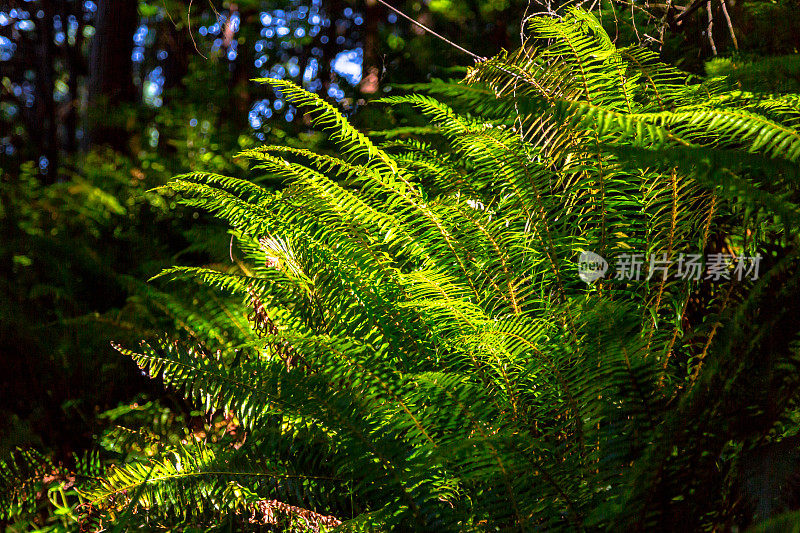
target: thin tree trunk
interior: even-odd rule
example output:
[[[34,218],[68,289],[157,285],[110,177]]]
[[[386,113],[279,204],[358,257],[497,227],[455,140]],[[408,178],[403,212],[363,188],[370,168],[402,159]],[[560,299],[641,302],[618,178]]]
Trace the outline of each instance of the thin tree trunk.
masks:
[[[321,46],[323,53],[319,60],[319,78],[323,85],[322,95],[327,96],[328,90],[333,82],[334,76],[332,72],[332,62],[335,57],[337,48],[336,39],[339,35],[339,33],[336,22],[342,15],[343,5],[341,0],[329,0],[324,3],[325,13],[331,24],[322,31],[328,40]]]
[[[68,106],[65,112],[64,125],[65,133],[63,149],[67,153],[74,153],[77,148],[78,111],[80,107],[80,96],[79,91],[80,79],[85,73],[85,64],[82,56],[83,42],[83,26],[82,8],[79,4],[77,13],[72,13],[74,6],[62,0],[61,5],[61,21],[67,21],[70,14],[74,15],[78,22],[74,45],[70,46],[68,40],[64,41],[64,52],[65,66],[69,77],[68,82],[69,98],[66,105]]]
[[[133,70],[132,54],[133,48],[133,37],[138,25],[138,6],[136,0],[98,0],[96,33],[92,43],[90,64],[89,105],[89,141],[94,144],[107,144],[123,152],[127,147],[129,132],[122,126],[109,119],[116,116],[116,108],[121,104],[135,101],[137,93],[132,74]]]
[[[712,4],[710,0],[707,0],[706,6],[708,17],[707,34],[710,45],[714,56],[718,55],[717,54],[717,49],[713,37],[713,15]]]
[[[254,52],[249,42],[244,45],[237,47],[237,56],[232,65],[231,92],[229,103],[230,109],[229,115],[226,119],[227,126],[233,131],[245,131],[248,127],[248,115],[253,99],[251,91],[252,82],[250,81],[253,76]],[[231,2],[229,14],[239,13],[240,21],[240,33],[247,24],[255,24],[258,19],[258,11],[250,8],[242,10],[237,4]],[[238,37],[229,26],[229,22],[225,30],[228,35],[226,40],[227,46]],[[228,64],[228,59],[224,57],[220,60]]]
[[[365,21],[365,33],[363,43],[362,79],[358,87],[361,94],[370,95],[377,93],[379,90],[381,74],[381,69],[379,51],[380,41],[378,33],[378,25],[381,14],[381,10],[376,0],[366,0]]]
[[[39,40],[37,84],[38,116],[41,134],[41,155],[47,159],[44,182],[56,182],[58,165],[58,126],[56,118],[54,95],[54,68],[53,64],[55,48],[54,44],[53,23],[56,12],[53,0],[43,0],[41,5],[44,15],[37,23]]]

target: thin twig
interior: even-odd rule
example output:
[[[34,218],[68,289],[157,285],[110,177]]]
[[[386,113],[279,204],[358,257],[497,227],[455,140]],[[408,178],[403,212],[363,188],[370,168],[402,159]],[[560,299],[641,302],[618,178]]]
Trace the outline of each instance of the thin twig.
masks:
[[[703,3],[703,0],[694,0],[692,4],[691,4],[678,15],[674,20],[674,25],[678,26],[695,11],[701,7]]]
[[[738,46],[738,42],[735,34],[731,19],[728,12],[726,5],[726,0],[721,0],[721,5],[724,16],[727,22],[727,24],[735,50],[739,50]]]
[[[211,0],[208,0],[208,2],[218,21],[221,17],[220,13],[219,12]]]
[[[634,8],[634,4],[632,1],[630,4],[631,19],[632,25],[636,35],[637,39],[637,40],[641,45],[641,38],[639,34],[638,29],[636,25],[635,15]]]
[[[388,4],[383,0],[376,0],[380,3],[406,19],[447,43],[472,57],[477,61],[481,62],[488,61],[488,59],[477,55],[447,39]],[[535,80],[526,78],[498,64],[494,64],[490,66],[510,76],[516,81],[521,81],[528,84],[533,85],[546,97],[546,93],[543,88],[539,87]],[[553,13],[546,13],[549,15],[559,16]]]
[[[166,1],[167,0],[162,0],[163,6],[164,6],[164,10],[173,26],[177,29],[177,24],[174,20],[167,6]]]
[[[191,39],[193,45],[198,54],[205,59],[208,59],[199,49],[192,33],[191,16],[191,12],[193,1],[194,0],[190,0],[189,3],[187,15],[188,28],[188,32]]]
[[[665,13],[660,23],[659,34],[659,38],[658,42],[660,43],[659,52],[661,52],[663,48],[664,34],[668,24],[668,20],[670,16],[670,11],[673,7],[673,0],[667,0],[666,8]]]
[[[527,39],[525,35],[525,28],[529,19],[529,13],[531,6],[531,0],[528,0],[520,25],[520,36],[521,48],[523,53],[530,62],[531,58],[527,50]],[[512,96],[516,118],[515,119],[515,124],[517,124],[519,129],[520,141],[524,144],[524,138],[523,121],[520,115],[516,92],[518,80],[515,77],[513,88]]]
[[[713,20],[712,5],[711,0],[707,0],[706,6],[708,13],[708,25],[707,29],[709,41],[714,55],[717,56],[717,51],[715,43],[713,39]]]
[[[646,38],[653,42],[659,43],[659,44],[663,46],[663,41],[662,41],[655,37],[648,35],[650,34],[645,33],[641,34]]]
[[[524,13],[522,20],[520,24],[520,32],[521,48],[527,60],[532,61],[533,59],[529,52],[528,47],[528,39],[525,33],[525,29],[527,25],[529,20],[536,16],[536,13],[529,14],[531,9],[531,2],[534,0],[529,0]]]
[[[485,61],[487,58],[478,55],[462,47],[439,34],[433,30],[412,18],[389,4],[383,0],[376,0],[380,3],[397,14],[429,33],[457,49],[469,55],[477,61]]]
[[[619,38],[619,20],[616,12],[616,8],[614,5],[613,0],[609,0],[609,4],[611,12],[614,18],[615,30],[615,36],[612,42],[616,45]],[[602,13],[602,2],[601,0],[600,9],[599,13]]]
[[[651,12],[644,8],[640,6],[636,5],[634,1],[617,0],[617,3],[621,5],[627,5],[634,9],[639,11],[650,19],[654,20],[654,21],[659,19]]]

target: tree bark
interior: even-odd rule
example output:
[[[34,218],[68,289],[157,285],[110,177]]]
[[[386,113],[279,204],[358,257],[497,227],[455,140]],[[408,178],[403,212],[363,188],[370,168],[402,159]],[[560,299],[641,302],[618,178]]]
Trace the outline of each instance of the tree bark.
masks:
[[[90,57],[89,110],[89,142],[95,144],[107,144],[120,151],[126,150],[129,134],[125,127],[115,123],[112,119],[118,117],[116,109],[122,104],[136,101],[137,94],[136,88],[133,82],[133,37],[138,25],[138,4],[136,0],[98,0],[96,31],[93,39]]]
[[[319,78],[323,85],[322,95],[327,96],[328,90],[336,77],[332,71],[332,63],[335,58],[338,47],[336,43],[336,39],[340,34],[339,28],[336,22],[342,18],[343,4],[341,0],[327,0],[323,5],[325,9],[325,13],[331,24],[321,32],[328,40],[321,46],[323,53],[319,60]]]
[[[245,131],[248,127],[248,113],[252,104],[251,83],[254,59],[254,53],[250,43],[237,47],[237,57],[230,66],[232,70],[231,77],[231,94],[229,115],[226,120],[233,131]],[[243,31],[246,24],[255,24],[258,19],[258,10],[250,9],[240,10],[236,3],[231,3],[229,9],[230,16],[237,12],[241,20],[239,33]],[[227,25],[226,32],[230,32],[226,39],[226,48],[230,46],[230,41],[238,38]],[[220,60],[227,64],[228,59],[224,57]]]
[[[362,79],[358,87],[362,95],[372,95],[379,91],[381,75],[381,65],[379,65],[379,51],[380,41],[378,33],[378,24],[381,10],[376,0],[366,0],[365,19],[365,33],[363,41]]]
[[[37,23],[39,42],[37,73],[37,114],[41,135],[41,155],[47,159],[47,166],[42,168],[45,182],[52,183],[57,179],[58,157],[58,126],[56,118],[54,95],[54,55],[55,51],[53,29],[53,23],[56,12],[53,0],[43,0],[41,6],[45,16]]]
[[[83,31],[84,27],[82,13],[82,8],[80,4],[76,6],[71,3],[61,0],[61,21],[67,21],[70,15],[75,15],[78,25],[74,45],[70,46],[66,39],[63,45],[63,55],[68,76],[68,88],[69,96],[64,113],[64,127],[65,131],[63,149],[67,154],[74,153],[77,148],[78,111],[81,107],[80,102],[81,98],[80,91],[80,78],[85,75],[86,71],[85,61],[82,55],[83,45]]]
[[[194,51],[187,36],[188,29],[180,27],[176,27],[168,21],[163,23],[165,28],[161,31],[162,39],[162,48],[168,53],[167,58],[163,65],[164,75],[164,91],[177,87],[181,87],[185,76],[188,73],[189,61],[190,56]]]

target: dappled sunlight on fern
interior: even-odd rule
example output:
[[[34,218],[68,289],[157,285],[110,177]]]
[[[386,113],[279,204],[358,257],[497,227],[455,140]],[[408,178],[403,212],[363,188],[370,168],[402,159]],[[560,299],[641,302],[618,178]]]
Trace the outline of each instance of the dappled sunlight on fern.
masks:
[[[261,79],[308,113],[312,123],[330,133],[339,157],[289,147],[267,146],[242,152],[259,171],[282,180],[285,188],[274,192],[250,181],[203,173],[181,175],[167,185],[184,205],[209,211],[229,224],[239,265],[226,270],[174,267],[159,278],[190,280],[240,296],[250,313],[251,332],[234,336],[240,315],[225,329],[216,315],[192,342],[150,341],[140,349],[118,348],[146,372],[208,412],[230,412],[246,431],[244,442],[194,443],[112,468],[101,481],[84,485],[88,521],[169,528],[246,517],[268,505],[344,528],[371,530],[596,529],[709,528],[754,520],[753,494],[740,496],[745,468],[723,452],[734,445],[748,451],[779,440],[797,407],[797,326],[791,319],[800,289],[787,259],[796,253],[798,132],[796,99],[727,92],[720,80],[694,80],[637,48],[616,48],[591,14],[573,9],[563,19],[541,16],[530,19],[531,40],[523,50],[477,63],[463,83],[436,82],[424,87],[430,94],[385,97],[379,105],[415,107],[432,125],[377,145],[322,99],[282,80]],[[603,278],[589,285],[578,276],[578,257],[587,250],[609,259],[633,252],[651,256],[728,252],[765,258],[759,279],[684,279],[656,274],[645,263],[642,280]],[[182,306],[174,310],[193,323]]]

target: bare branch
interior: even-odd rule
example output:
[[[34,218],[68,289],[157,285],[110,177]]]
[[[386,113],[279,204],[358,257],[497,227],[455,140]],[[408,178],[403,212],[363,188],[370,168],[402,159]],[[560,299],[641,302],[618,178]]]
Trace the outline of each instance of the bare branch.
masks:
[[[429,33],[457,49],[469,55],[477,61],[485,61],[487,58],[478,55],[462,47],[439,34],[433,30],[412,18],[389,4],[383,0],[376,0],[380,3],[397,14]]]
[[[731,19],[728,12],[725,0],[720,0],[723,13],[727,22],[727,24],[735,50],[739,49],[737,40],[732,23]]]
[[[713,39],[713,16],[711,0],[708,0],[706,6],[708,14],[708,24],[707,28],[708,38],[714,55],[717,56],[717,49],[715,43]]]

